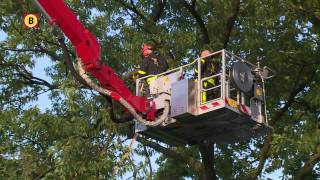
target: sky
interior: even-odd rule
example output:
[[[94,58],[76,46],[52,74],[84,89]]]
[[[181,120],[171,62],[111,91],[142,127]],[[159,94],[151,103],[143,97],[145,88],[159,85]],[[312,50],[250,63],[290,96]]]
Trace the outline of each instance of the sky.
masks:
[[[34,69],[33,68],[32,72],[35,77],[38,77],[45,80],[50,83],[52,81],[50,77],[46,75],[45,68],[49,67],[53,64],[51,60],[47,57],[42,57],[44,58],[37,58],[36,61]],[[41,112],[45,112],[46,109],[50,109],[51,107],[51,102],[48,97],[50,92],[46,92],[46,93],[41,94],[38,96],[38,100],[34,103],[40,108]]]

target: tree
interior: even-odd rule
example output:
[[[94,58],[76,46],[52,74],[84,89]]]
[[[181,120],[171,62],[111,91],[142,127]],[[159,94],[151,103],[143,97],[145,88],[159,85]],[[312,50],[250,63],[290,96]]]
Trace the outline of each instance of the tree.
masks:
[[[151,179],[182,179],[188,177],[194,179],[263,179],[271,173],[281,169],[283,177],[299,179],[315,179],[320,177],[320,129],[319,60],[319,2],[312,0],[305,2],[284,0],[263,2],[252,0],[235,0],[229,1],[211,0],[203,1],[189,0],[169,1],[165,0],[149,1],[116,0],[108,1],[69,1],[67,5],[79,15],[80,21],[98,37],[102,50],[102,59],[116,71],[120,76],[125,75],[139,62],[139,48],[144,41],[152,42],[169,61],[171,67],[180,66],[184,60],[195,58],[201,49],[207,48],[213,51],[226,48],[252,62],[259,61],[275,70],[277,76],[268,83],[267,92],[268,107],[273,131],[265,136],[242,142],[225,145],[205,141],[197,146],[173,148],[144,137],[139,137],[139,145],[134,152],[148,158],[157,152],[162,154],[156,161],[160,166],[155,172],[149,160],[138,165],[131,158],[120,168],[119,179],[126,172],[132,173],[134,178],[141,176]],[[8,35],[0,45],[0,83],[0,115],[1,171],[2,177],[26,177],[32,179],[60,177],[68,179],[73,178],[111,178],[113,170],[122,154],[127,151],[125,143],[130,136],[130,124],[117,125],[111,122],[108,107],[108,101],[79,81],[67,60],[67,55],[75,62],[75,53],[69,41],[59,40],[52,35],[53,31],[41,15],[40,29],[36,31],[23,30],[22,19],[24,12],[38,12],[29,1],[21,0],[19,4],[8,0],[4,0],[0,5],[0,29]],[[42,77],[35,77],[31,71],[39,57],[49,57],[53,65],[45,71],[52,80],[46,80]],[[40,112],[38,107],[28,107],[42,92],[48,92],[53,107],[45,112]],[[62,47],[65,43],[69,54],[62,54]]]

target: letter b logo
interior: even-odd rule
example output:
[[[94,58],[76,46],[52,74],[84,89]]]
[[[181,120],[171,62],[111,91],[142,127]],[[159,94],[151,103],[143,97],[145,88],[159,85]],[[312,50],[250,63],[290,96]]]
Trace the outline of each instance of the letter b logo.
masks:
[[[25,29],[28,28],[36,28],[37,30],[38,26],[38,14],[25,14],[24,19],[24,25]]]
[[[32,25],[34,21],[33,22],[33,17],[29,17],[29,24]]]

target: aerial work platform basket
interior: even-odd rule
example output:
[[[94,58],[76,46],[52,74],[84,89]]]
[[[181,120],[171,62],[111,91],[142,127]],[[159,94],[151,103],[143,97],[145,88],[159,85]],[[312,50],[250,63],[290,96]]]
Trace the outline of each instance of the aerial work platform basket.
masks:
[[[211,54],[204,58],[208,65],[204,68],[211,68],[211,74],[200,73],[207,70],[203,69],[203,65],[204,59],[198,58],[192,62],[175,69],[157,75],[152,81],[147,83],[146,79],[150,78],[152,75],[137,79],[136,85],[136,95],[147,95],[152,101],[155,97],[164,96],[169,97],[170,105],[170,111],[169,116],[166,121],[155,127],[148,127],[135,121],[135,132],[155,139],[171,145],[176,145],[195,144],[204,140],[212,140],[218,143],[232,143],[259,136],[263,134],[270,129],[267,121],[265,103],[265,94],[264,83],[266,79],[270,78],[267,67],[260,68],[259,64],[255,65],[223,49]]]

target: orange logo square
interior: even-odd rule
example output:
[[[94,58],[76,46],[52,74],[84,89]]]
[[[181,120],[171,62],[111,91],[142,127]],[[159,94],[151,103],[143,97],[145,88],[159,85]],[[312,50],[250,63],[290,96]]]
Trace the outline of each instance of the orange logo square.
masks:
[[[25,29],[29,28],[33,28],[38,29],[39,25],[39,16],[38,14],[30,13],[26,13],[24,16],[24,27]]]

